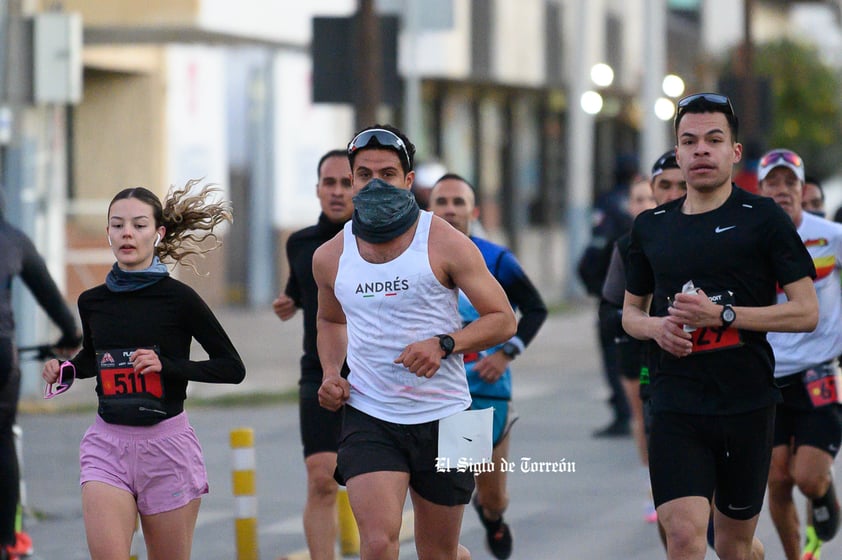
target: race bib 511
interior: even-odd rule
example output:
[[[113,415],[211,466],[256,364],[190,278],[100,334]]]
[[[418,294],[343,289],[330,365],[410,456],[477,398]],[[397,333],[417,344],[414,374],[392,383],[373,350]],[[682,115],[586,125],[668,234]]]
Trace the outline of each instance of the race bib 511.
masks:
[[[136,349],[114,349],[99,351],[96,354],[99,368],[102,392],[104,396],[124,395],[142,393],[148,393],[160,399],[163,395],[160,373],[152,373],[140,374],[136,373],[130,361],[130,357]]]

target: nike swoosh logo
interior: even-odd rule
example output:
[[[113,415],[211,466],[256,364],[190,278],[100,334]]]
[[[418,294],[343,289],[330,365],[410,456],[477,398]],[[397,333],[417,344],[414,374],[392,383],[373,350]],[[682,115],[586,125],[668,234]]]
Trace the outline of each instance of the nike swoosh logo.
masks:
[[[466,441],[471,442],[473,441],[473,439],[463,436],[462,436]]]
[[[736,507],[731,504],[728,504],[728,509],[732,511],[743,511],[751,508],[753,506],[751,505],[750,505],[742,507]]]
[[[736,227],[735,225],[731,226],[725,227],[724,228],[717,226],[715,229],[715,233],[717,233],[717,234],[722,232],[727,231]]]

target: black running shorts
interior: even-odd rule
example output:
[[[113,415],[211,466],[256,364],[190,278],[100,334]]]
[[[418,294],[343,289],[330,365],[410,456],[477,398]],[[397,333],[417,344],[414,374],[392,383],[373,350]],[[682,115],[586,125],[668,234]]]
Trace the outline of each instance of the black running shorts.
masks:
[[[761,512],[770,464],[775,409],[774,405],[746,413],[725,416],[697,415],[669,412],[655,412],[650,437],[649,461],[655,507],[681,497],[700,496],[710,500],[714,495],[717,509],[728,517],[740,520],[750,519]]]
[[[305,458],[313,454],[321,452],[337,452],[342,420],[341,412],[332,412],[320,406],[318,398],[302,397],[299,401],[299,412],[300,430],[304,456]]]
[[[644,351],[646,344],[642,341],[635,339],[624,333],[623,337],[615,339],[619,370],[623,378],[633,381],[639,381],[641,368],[644,364]]]
[[[463,505],[469,502],[475,486],[474,475],[470,470],[459,472],[454,469],[449,471],[436,471],[436,460],[438,449],[438,421],[409,425],[397,424],[380,420],[346,405],[338,453],[336,478],[341,484],[355,476],[371,472],[384,471],[408,472],[410,476],[409,486],[423,498],[435,504],[447,506]]]
[[[796,377],[780,388],[784,401],[777,406],[774,437],[774,446],[792,445],[794,450],[803,445],[814,447],[825,451],[833,457],[837,455],[842,439],[842,405],[834,404],[818,407],[813,406],[800,379]]]

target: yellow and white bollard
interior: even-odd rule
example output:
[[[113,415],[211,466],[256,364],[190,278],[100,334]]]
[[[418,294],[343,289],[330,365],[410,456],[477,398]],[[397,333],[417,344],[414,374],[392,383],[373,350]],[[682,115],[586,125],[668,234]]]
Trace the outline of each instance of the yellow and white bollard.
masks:
[[[257,506],[255,472],[254,431],[250,428],[240,428],[230,431],[230,443],[232,450],[233,467],[232,474],[232,488],[235,499],[235,531],[237,560],[259,560],[259,554],[257,524]]]
[[[135,530],[132,537],[130,549],[130,555],[129,560],[140,560],[139,551],[145,546],[143,538],[142,528],[139,521],[139,515],[135,520]]]
[[[346,487],[340,486],[338,490],[337,499],[340,551],[343,556],[358,556],[360,551],[360,545],[359,530],[355,519],[351,509]]]

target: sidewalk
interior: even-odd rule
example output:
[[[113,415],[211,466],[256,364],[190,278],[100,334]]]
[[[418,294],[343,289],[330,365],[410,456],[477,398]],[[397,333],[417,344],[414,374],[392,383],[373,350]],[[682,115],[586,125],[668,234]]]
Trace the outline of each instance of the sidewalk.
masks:
[[[295,390],[299,377],[299,362],[302,351],[302,316],[300,312],[287,322],[280,321],[267,305],[267,309],[251,309],[239,307],[226,307],[215,309],[215,313],[235,345],[246,365],[246,378],[240,385],[198,383],[191,383],[188,388],[189,396],[209,399],[237,394],[281,393]],[[518,360],[525,364],[545,364],[557,362],[559,355],[575,356],[595,349],[594,309],[590,302],[584,302],[565,311],[551,314],[528,351]],[[81,380],[70,391],[51,401],[45,401],[36,394],[22,397],[21,408],[27,411],[50,411],[87,405],[95,406],[96,401],[92,380]],[[203,353],[200,346],[194,342],[193,349],[195,359],[202,359]]]

